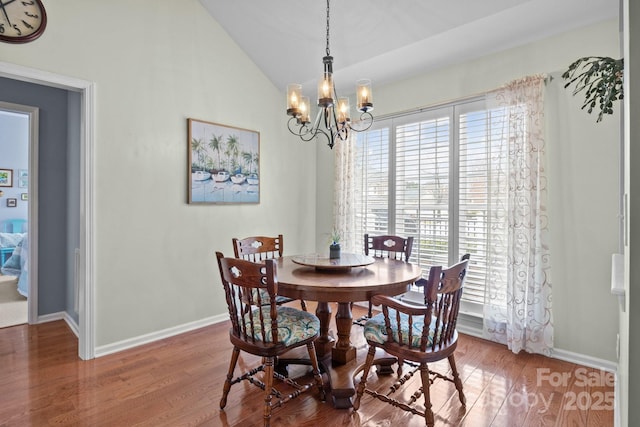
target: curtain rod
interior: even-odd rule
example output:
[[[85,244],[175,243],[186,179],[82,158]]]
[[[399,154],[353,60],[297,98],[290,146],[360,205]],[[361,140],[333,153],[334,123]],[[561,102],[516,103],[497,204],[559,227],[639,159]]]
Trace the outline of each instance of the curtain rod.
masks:
[[[474,94],[463,97],[435,103],[397,112],[376,116],[376,120],[383,120],[400,117],[412,114],[419,113],[439,108],[473,102],[482,99],[489,91]],[[545,85],[550,83],[555,79],[561,77],[563,71],[557,70],[549,73],[542,73],[547,75],[544,80]]]

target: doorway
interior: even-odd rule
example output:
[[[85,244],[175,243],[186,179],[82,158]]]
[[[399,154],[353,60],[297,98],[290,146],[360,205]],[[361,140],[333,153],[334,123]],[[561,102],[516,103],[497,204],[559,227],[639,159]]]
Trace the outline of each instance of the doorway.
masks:
[[[4,62],[0,62],[0,77],[13,81],[31,83],[47,88],[63,89],[70,96],[72,105],[78,113],[69,117],[69,121],[73,122],[70,128],[77,132],[78,148],[74,152],[78,160],[77,220],[69,228],[78,235],[78,245],[75,254],[69,255],[75,271],[74,279],[77,292],[77,328],[73,331],[77,334],[79,347],[78,351],[80,359],[91,359],[95,357],[94,304],[94,269],[93,246],[94,224],[93,192],[94,174],[93,156],[94,136],[94,84],[86,81]],[[36,312],[32,323],[42,322],[54,319]],[[38,288],[42,292],[42,286],[31,273],[31,284],[38,283]],[[41,237],[39,252],[48,253],[42,245],[45,240]],[[31,221],[30,232],[37,226],[38,221]],[[53,193],[40,188],[42,202],[42,194],[49,195]],[[48,261],[46,257],[41,259],[39,265],[42,270],[42,261]],[[64,317],[73,329],[73,322]],[[49,298],[45,298],[39,305],[43,305]],[[46,230],[41,227],[41,234]],[[48,155],[41,153],[45,157],[49,159]]]
[[[37,213],[31,206],[37,209],[37,200],[29,201],[29,195],[37,196],[37,171],[34,178],[31,173],[32,169],[37,169],[39,111],[36,107],[0,102],[0,127],[2,131],[0,138],[0,156],[5,180],[0,187],[0,247],[0,326],[5,327],[26,323],[35,323],[37,316],[37,286],[32,286],[29,270],[37,271],[37,257],[30,257],[31,252],[37,253],[37,227],[29,233],[29,225],[37,217]]]

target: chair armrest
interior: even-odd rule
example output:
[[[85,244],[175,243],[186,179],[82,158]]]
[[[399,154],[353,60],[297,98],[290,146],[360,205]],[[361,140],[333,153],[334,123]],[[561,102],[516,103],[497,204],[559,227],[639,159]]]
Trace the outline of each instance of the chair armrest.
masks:
[[[383,305],[409,315],[427,315],[429,311],[429,307],[423,305],[411,304],[383,295],[374,295],[371,299],[372,304],[377,305]]]
[[[427,282],[428,283],[427,279],[423,278],[417,279],[414,283],[415,286],[422,287],[426,286]]]

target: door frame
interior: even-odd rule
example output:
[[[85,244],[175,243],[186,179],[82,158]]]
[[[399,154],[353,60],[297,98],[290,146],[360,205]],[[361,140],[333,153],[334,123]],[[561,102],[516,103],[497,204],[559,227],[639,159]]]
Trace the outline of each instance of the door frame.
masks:
[[[95,133],[95,83],[88,81],[0,61],[0,77],[48,86],[80,93],[81,97],[80,170],[80,238],[78,264],[78,314],[79,318],[78,345],[79,357],[84,360],[93,359],[95,355],[95,307],[94,228],[95,224],[94,215],[95,162],[94,157]],[[37,319],[37,304],[34,304],[34,318],[29,312],[29,323]],[[32,222],[30,209],[30,229],[36,221]],[[30,283],[38,283],[34,279]],[[30,157],[30,168],[32,160]]]

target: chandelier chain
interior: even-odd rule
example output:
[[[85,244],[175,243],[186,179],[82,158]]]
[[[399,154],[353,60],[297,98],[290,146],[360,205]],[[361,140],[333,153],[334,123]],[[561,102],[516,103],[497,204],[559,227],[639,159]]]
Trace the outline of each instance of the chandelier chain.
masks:
[[[330,4],[330,0],[327,0],[326,15],[327,13],[326,34],[326,55],[330,57]]]

